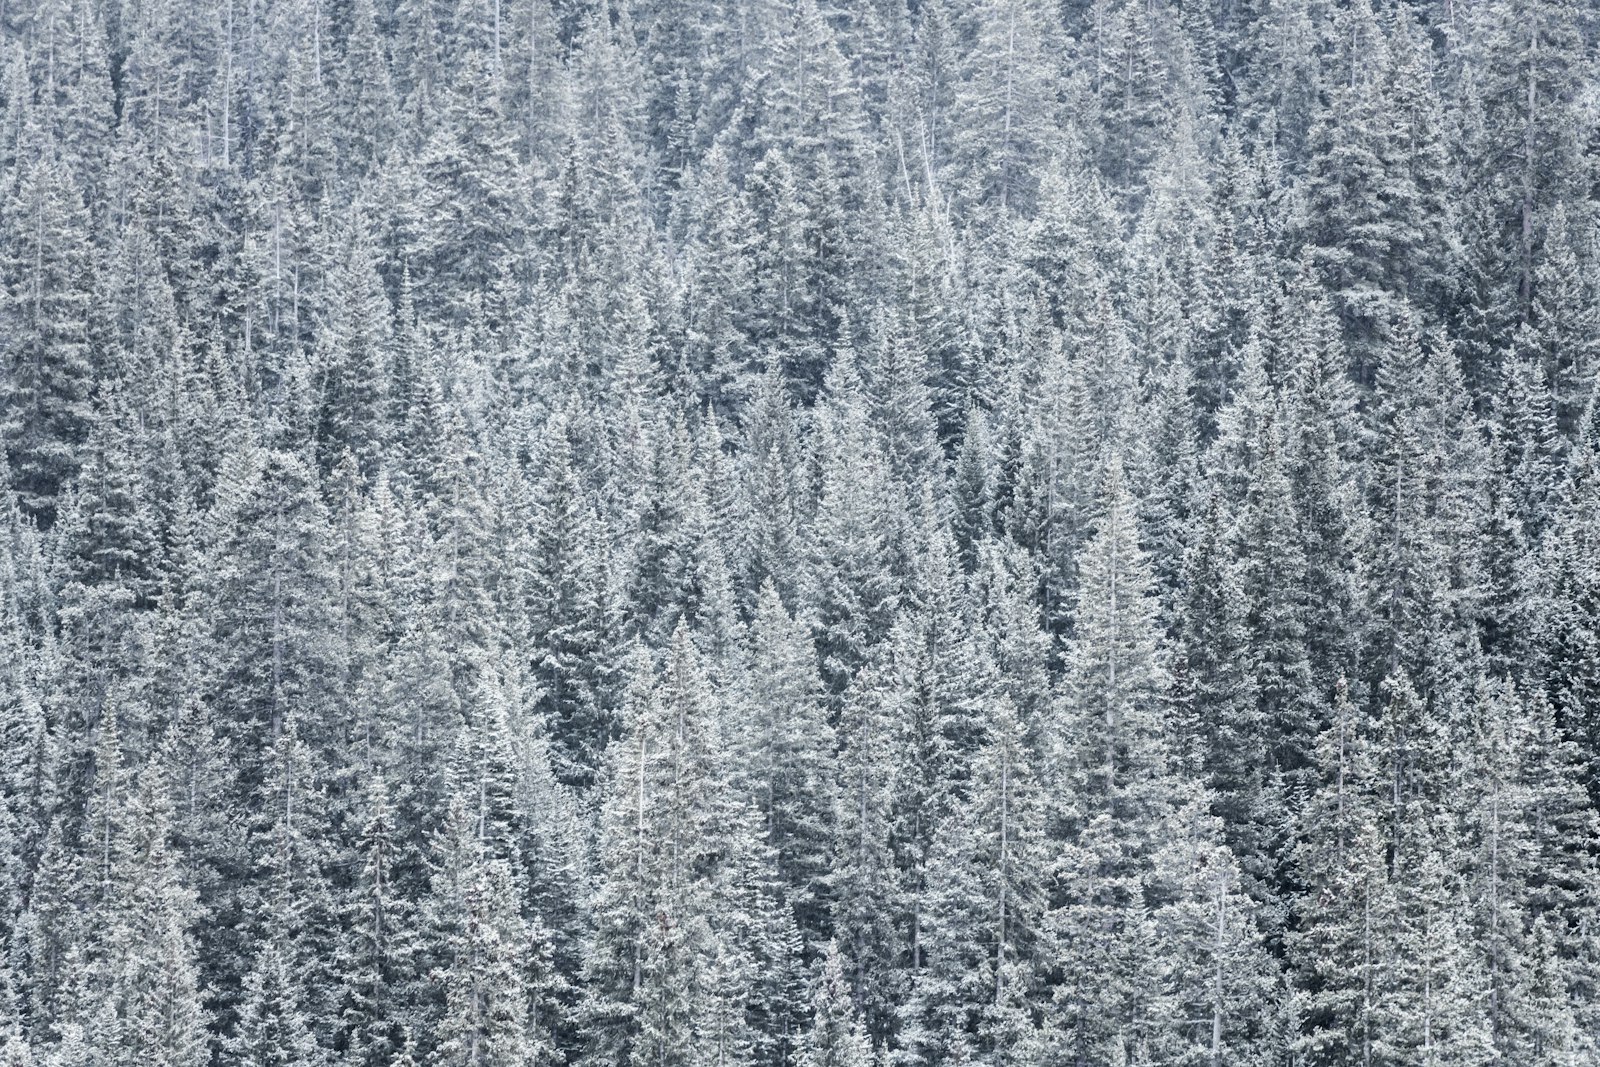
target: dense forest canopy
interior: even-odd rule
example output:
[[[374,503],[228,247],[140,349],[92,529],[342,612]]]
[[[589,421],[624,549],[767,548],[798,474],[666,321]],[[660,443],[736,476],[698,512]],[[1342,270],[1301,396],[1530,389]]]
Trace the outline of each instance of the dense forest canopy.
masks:
[[[0,1057],[2,1067],[1543,1067],[1600,1061],[1600,7],[1578,0],[13,0],[0,5]]]

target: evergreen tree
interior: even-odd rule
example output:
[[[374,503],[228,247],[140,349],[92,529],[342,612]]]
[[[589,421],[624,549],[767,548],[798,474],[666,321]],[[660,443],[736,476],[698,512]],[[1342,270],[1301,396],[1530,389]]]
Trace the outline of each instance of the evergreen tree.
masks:
[[[886,636],[896,601],[892,548],[895,493],[887,459],[872,432],[852,355],[843,351],[830,372],[825,414],[821,420],[818,464],[821,470],[816,519],[811,528],[808,604],[816,631],[821,674],[836,699],[867,660],[871,647]]]
[[[1394,900],[1389,882],[1383,838],[1374,793],[1382,787],[1371,753],[1370,731],[1341,683],[1328,727],[1319,737],[1317,748],[1318,784],[1303,813],[1298,867],[1305,894],[1290,941],[1305,990],[1304,1021],[1297,1043],[1309,1061],[1335,1063],[1365,1061],[1388,1036],[1381,1028],[1379,1009],[1388,992]]]
[[[1077,818],[1085,824],[1099,814],[1128,826],[1145,826],[1167,801],[1161,792],[1168,759],[1164,721],[1169,682],[1150,573],[1137,537],[1135,504],[1125,484],[1119,461],[1111,460],[1102,480],[1095,531],[1083,551],[1074,638],[1068,653],[1062,692],[1062,732]]]
[[[1057,53],[1052,14],[1030,0],[994,0],[972,11],[975,33],[960,63],[960,81],[953,107],[959,118],[949,148],[951,192],[974,204],[992,201],[1002,208],[1027,211],[1037,190],[1038,168],[1054,146],[1057,134],[1056,96],[1059,76],[1050,59]]]
[[[533,486],[531,546],[532,556],[527,593],[534,658],[532,677],[539,687],[539,701],[546,728],[553,742],[558,776],[571,785],[588,784],[615,729],[610,705],[616,667],[610,663],[613,622],[608,616],[605,561],[595,557],[602,550],[603,529],[573,463],[566,419],[557,414],[541,435],[543,468]]]
[[[4,430],[13,487],[23,507],[47,527],[55,517],[57,495],[76,472],[90,417],[89,399],[95,368],[90,324],[95,286],[89,217],[71,172],[48,144],[27,146],[29,158],[19,161],[6,206],[4,315],[6,323]]]
[[[808,934],[823,930],[835,801],[834,770],[834,731],[827,720],[811,637],[804,623],[791,619],[770,582],[763,586],[751,635],[748,679],[743,685],[744,724],[735,739],[740,751],[740,782],[763,821],[764,838],[775,854],[778,876],[787,889],[787,903]]]
[[[836,942],[830,942],[822,963],[822,971],[813,996],[813,1023],[803,1048],[802,1061],[810,1067],[865,1067],[873,1062],[871,1051],[851,1000],[850,989],[844,971],[844,960]]]
[[[400,878],[401,859],[396,822],[382,770],[374,770],[369,787],[365,821],[358,846],[362,864],[340,924],[348,932],[340,950],[338,968],[345,984],[340,1011],[340,1028],[347,1057],[355,1064],[372,1065],[388,1063],[402,1046],[400,1014],[403,991],[414,952],[413,902],[407,899]]]
[[[167,778],[158,758],[146,768],[128,794],[106,796],[119,810],[106,812],[105,840],[110,844],[101,892],[101,924],[97,935],[105,952],[90,988],[102,999],[92,1006],[89,1041],[102,1056],[131,1056],[143,1062],[179,1067],[206,1063],[209,1058],[205,1011],[202,1007],[190,927],[195,915],[194,896],[182,881],[178,858],[171,849],[172,806]],[[114,788],[129,788],[126,777],[107,767]]]
[[[900,970],[902,945],[896,926],[903,910],[903,887],[894,863],[893,834],[895,778],[901,762],[893,757],[902,740],[892,704],[890,666],[884,649],[856,676],[845,696],[840,714],[839,786],[829,883],[834,933],[844,960],[852,996],[862,1014],[862,1022],[875,1046],[893,1032],[895,1009],[903,990]]]
[[[254,1067],[306,1067],[319,1061],[321,1056],[302,1007],[294,1001],[293,993],[296,983],[291,980],[287,962],[278,947],[268,944],[262,951],[257,963],[245,980],[244,999],[236,1032],[227,1049],[227,1062]]]
[[[738,826],[727,823],[732,799],[716,767],[713,740],[717,726],[710,691],[687,633],[681,627],[673,638],[664,676],[658,679],[646,653],[637,653],[625,709],[628,731],[608,752],[605,808],[602,816],[601,875],[594,903],[596,924],[585,972],[589,1000],[583,1011],[592,1058],[638,1058],[660,1063],[690,1062],[698,1044],[718,1028],[716,987],[718,935],[711,880],[727,851],[725,843]]]

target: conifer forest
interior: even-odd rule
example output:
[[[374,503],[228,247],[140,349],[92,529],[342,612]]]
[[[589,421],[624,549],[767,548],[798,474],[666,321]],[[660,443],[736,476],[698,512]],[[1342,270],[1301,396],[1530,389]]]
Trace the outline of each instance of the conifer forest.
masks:
[[[1600,1059],[1600,7],[1598,0],[0,0],[0,1067],[1597,1067]]]

